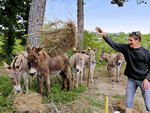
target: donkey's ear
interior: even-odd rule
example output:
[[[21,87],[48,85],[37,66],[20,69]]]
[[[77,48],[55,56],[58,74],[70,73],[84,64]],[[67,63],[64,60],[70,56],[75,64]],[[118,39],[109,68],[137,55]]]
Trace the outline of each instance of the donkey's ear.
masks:
[[[87,49],[82,51],[83,54],[87,53],[89,49],[90,51],[91,48],[90,47],[88,48]]]
[[[9,72],[11,69],[11,65],[10,67],[7,63],[6,64],[3,60],[2,63],[7,71]]]
[[[35,52],[38,53],[44,48],[42,46],[38,48],[35,48]]]
[[[26,50],[28,54],[31,52],[31,47],[27,42],[26,44]]]
[[[95,51],[93,52],[95,52],[99,49],[97,48],[93,50]]]
[[[91,50],[91,48],[89,47],[86,49]]]
[[[17,69],[21,70],[22,66],[22,59],[20,63],[20,64],[15,67]]]
[[[74,46],[73,50],[76,54],[77,51],[76,48]]]

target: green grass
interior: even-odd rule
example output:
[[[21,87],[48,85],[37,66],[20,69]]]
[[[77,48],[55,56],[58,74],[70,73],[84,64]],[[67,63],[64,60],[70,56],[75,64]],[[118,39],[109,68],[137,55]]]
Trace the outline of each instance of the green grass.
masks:
[[[14,109],[12,105],[13,105],[11,97],[10,99],[9,96],[13,88],[10,82],[9,77],[10,76],[0,76],[0,113],[3,112],[1,113],[6,112],[10,112],[14,111]]]
[[[105,104],[99,100],[98,99],[96,96],[92,95],[91,95],[87,97],[88,101],[91,106],[96,106],[102,108],[100,109],[104,109],[104,106]]]
[[[118,99],[123,99],[124,97],[124,95],[123,95],[115,94],[117,95],[113,95],[112,97]]]
[[[44,96],[43,97],[43,103],[50,103],[50,99],[52,99],[56,105],[60,103],[64,103],[73,101],[78,98],[79,94],[85,91],[87,87],[81,86],[80,85],[78,89],[73,87],[71,91],[67,91],[65,88],[65,90],[61,90],[62,86],[62,80],[57,78],[52,78],[54,79],[50,86],[50,89],[51,93],[48,97]],[[13,86],[11,84],[8,76],[0,76],[0,113],[3,112],[12,112],[16,110],[13,107],[13,95],[10,96],[11,92],[13,88]],[[37,79],[34,79],[34,81],[33,79],[31,83],[30,81],[29,90],[31,90],[33,92],[37,92],[38,90],[38,88]],[[44,83],[43,84],[43,94],[46,95],[46,91]],[[23,84],[23,79],[21,79],[22,89],[25,90],[24,83]],[[56,75],[55,77],[57,77]]]
[[[93,107],[89,107],[85,109],[82,109],[82,110],[75,112],[78,113],[94,113],[94,111]]]
[[[72,91],[68,91],[65,89],[66,90],[61,90],[61,86],[62,87],[60,83],[56,83],[52,85],[50,89],[51,90],[51,94],[47,97],[43,98],[43,102],[46,103],[48,103],[51,98],[54,102],[56,104],[68,102],[74,101],[79,95],[79,93],[80,93],[84,92],[86,88],[83,86],[79,86],[78,90],[77,88],[72,88],[73,90]]]

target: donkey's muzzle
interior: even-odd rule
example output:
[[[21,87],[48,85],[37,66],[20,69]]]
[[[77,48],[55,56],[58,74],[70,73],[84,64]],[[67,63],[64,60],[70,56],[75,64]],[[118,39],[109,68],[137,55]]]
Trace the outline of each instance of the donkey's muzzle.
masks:
[[[123,63],[120,61],[118,61],[118,65],[121,65]]]
[[[79,69],[76,69],[77,72],[79,72]]]
[[[30,73],[31,76],[34,76],[36,74],[34,73]]]

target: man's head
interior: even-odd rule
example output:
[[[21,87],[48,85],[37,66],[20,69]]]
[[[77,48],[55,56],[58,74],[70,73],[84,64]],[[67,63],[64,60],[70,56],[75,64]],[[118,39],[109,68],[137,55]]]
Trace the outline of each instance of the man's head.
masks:
[[[135,32],[132,32],[129,36],[129,44],[131,48],[138,48],[139,46],[140,40],[141,42],[141,37],[139,33]]]

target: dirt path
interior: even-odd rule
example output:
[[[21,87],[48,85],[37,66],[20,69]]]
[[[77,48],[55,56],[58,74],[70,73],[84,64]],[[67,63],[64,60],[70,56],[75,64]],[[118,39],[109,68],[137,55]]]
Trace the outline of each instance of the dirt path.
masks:
[[[110,77],[103,77],[104,73],[105,72],[97,71],[97,74],[94,80],[94,83],[91,83],[90,86],[84,93],[80,94],[79,98],[73,102],[65,104],[66,105],[61,105],[60,110],[61,111],[65,113],[104,113],[105,97],[107,93],[109,98],[114,110],[117,111],[117,110],[123,113],[125,112],[125,93],[126,89],[127,77],[126,77],[122,75],[120,78],[120,82],[112,82],[112,78]],[[144,105],[143,98],[139,89],[139,87],[135,95],[134,102],[134,113],[147,113]],[[111,107],[109,105],[109,113],[113,112],[112,111]],[[103,74],[101,74],[102,72]],[[122,73],[123,75],[123,72]]]

